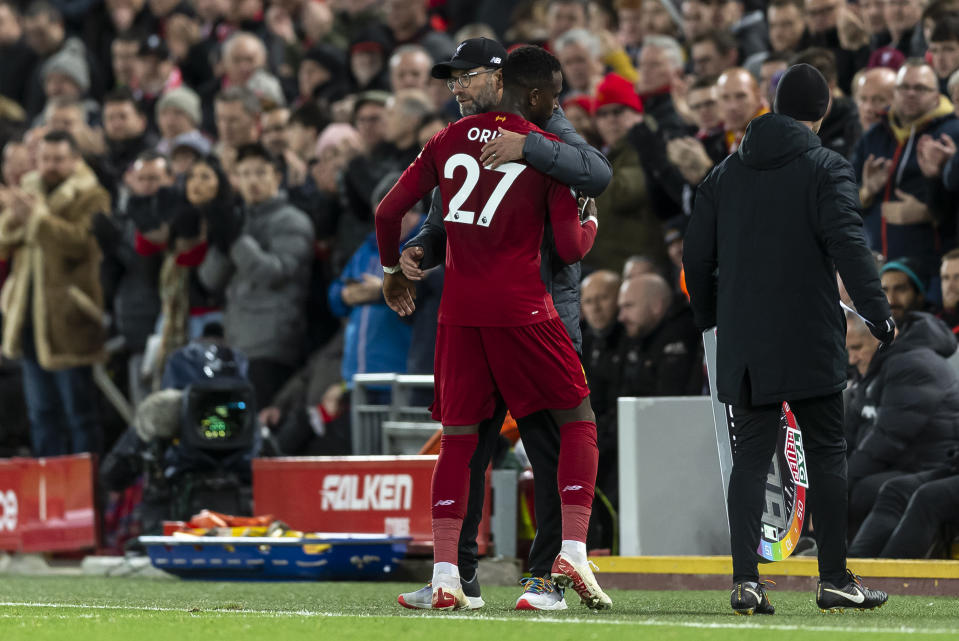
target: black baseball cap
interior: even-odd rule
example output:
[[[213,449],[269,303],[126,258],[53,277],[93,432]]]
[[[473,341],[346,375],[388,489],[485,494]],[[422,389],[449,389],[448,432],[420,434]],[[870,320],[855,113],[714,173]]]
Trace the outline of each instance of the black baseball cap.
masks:
[[[437,63],[432,67],[431,77],[442,79],[451,78],[451,71],[455,69],[464,70],[479,67],[502,68],[508,55],[506,50],[499,42],[482,37],[465,40],[459,44],[450,60]]]

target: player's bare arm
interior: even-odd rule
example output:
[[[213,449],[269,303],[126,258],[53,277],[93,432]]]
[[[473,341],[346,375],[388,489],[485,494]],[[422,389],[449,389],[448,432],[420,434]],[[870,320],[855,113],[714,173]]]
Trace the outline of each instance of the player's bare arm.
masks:
[[[383,292],[385,300],[388,306],[400,316],[410,316],[415,310],[414,300],[416,296],[415,283],[408,278],[401,272],[394,273],[385,273],[383,283]]]

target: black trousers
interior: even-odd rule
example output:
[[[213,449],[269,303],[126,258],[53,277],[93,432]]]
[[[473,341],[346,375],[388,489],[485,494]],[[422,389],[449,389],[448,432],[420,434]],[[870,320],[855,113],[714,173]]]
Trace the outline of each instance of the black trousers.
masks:
[[[865,520],[876,504],[880,490],[889,480],[902,476],[907,473],[897,470],[890,470],[873,474],[857,479],[853,479],[849,485],[849,516],[848,520],[849,536],[854,538]]]
[[[947,523],[959,523],[959,473],[946,467],[921,473],[899,476],[888,481],[881,487],[877,501],[850,546],[849,555],[854,557],[877,558],[925,558],[941,533],[942,526]]]
[[[846,444],[843,432],[843,403],[841,392],[831,395],[789,402],[802,433],[810,485],[807,510],[813,519],[815,535],[819,550],[819,572],[821,580],[844,584],[846,566],[847,490]],[[733,408],[736,442],[728,493],[728,508],[734,577],[734,583],[758,580],[760,525],[765,498],[765,481],[778,439],[781,404]]]
[[[560,440],[559,429],[549,412],[543,411],[517,420],[519,431],[534,470],[535,512],[537,527],[529,558],[530,574],[535,577],[548,577],[554,560],[561,548],[562,518],[557,481],[557,472]],[[485,484],[485,472],[492,458],[506,412],[505,404],[500,401],[492,418],[480,424],[478,446],[470,465],[470,486],[467,513],[462,526],[459,544],[458,567],[462,577],[472,579],[478,564],[477,532],[483,509]]]

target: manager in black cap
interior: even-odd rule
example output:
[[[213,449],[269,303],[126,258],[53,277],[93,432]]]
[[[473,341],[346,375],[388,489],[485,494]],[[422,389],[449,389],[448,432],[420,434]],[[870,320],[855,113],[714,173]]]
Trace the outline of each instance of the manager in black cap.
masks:
[[[457,83],[464,89],[469,88],[474,82],[482,83],[482,88],[478,91],[454,93],[462,116],[467,116],[488,111],[499,102],[499,95],[502,88],[502,68],[508,56],[506,49],[497,41],[482,37],[465,40],[459,44],[450,60],[437,63],[432,67],[431,75],[438,79],[445,79],[452,93]]]
[[[808,502],[819,550],[819,585],[816,604],[823,610],[876,608],[886,602],[887,594],[866,588],[846,567],[847,485],[842,393],[846,383],[845,320],[839,304],[837,269],[858,311],[869,322],[871,332],[884,344],[893,340],[895,328],[862,227],[856,181],[851,165],[840,155],[822,147],[817,134],[831,98],[826,81],[816,68],[803,63],[787,69],[778,86],[774,111],[750,122],[738,151],[719,164],[699,186],[684,245],[685,277],[697,325],[703,330],[717,327],[717,382],[719,399],[732,407],[736,446],[728,491],[728,510],[734,575],[731,608],[743,614],[775,612],[758,580],[758,553],[767,472],[777,443],[782,402],[788,402],[801,428],[809,479]]]

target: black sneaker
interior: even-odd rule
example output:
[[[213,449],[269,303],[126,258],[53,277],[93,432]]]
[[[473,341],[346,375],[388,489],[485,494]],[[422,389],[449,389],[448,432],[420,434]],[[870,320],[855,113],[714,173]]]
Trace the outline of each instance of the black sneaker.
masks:
[[[461,578],[461,585],[466,596],[470,603],[470,609],[478,609],[484,606],[485,603],[481,595],[481,588],[478,579],[478,572],[473,575],[472,580],[468,581]]]
[[[816,602],[822,612],[842,612],[846,609],[869,610],[881,607],[888,599],[888,595],[884,591],[868,589],[864,586],[860,577],[847,570],[847,582],[840,587],[829,582],[819,581]]]
[[[755,614],[771,615],[775,613],[775,609],[767,598],[764,582],[742,582],[734,585],[731,595],[730,601],[732,609],[738,614],[747,616]]]

